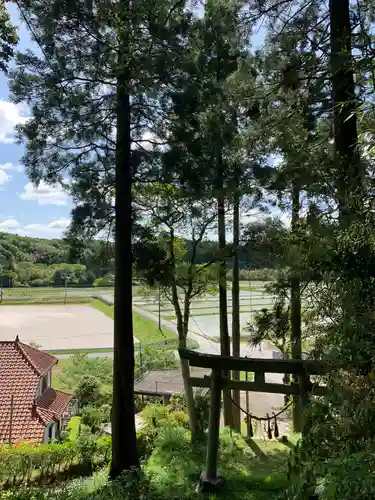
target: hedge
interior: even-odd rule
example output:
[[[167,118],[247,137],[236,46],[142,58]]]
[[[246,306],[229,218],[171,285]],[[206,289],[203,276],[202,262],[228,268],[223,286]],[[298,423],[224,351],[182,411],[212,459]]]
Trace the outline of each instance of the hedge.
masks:
[[[93,466],[102,465],[108,462],[110,458],[111,442],[111,437],[103,437],[97,438],[93,435],[87,439],[83,436],[75,442],[68,442],[53,444],[21,444],[12,446],[4,445],[0,445],[0,485],[6,486],[15,485],[21,483],[28,483],[41,481],[52,478],[61,473],[66,473],[74,466],[81,465],[86,469],[91,470]]]

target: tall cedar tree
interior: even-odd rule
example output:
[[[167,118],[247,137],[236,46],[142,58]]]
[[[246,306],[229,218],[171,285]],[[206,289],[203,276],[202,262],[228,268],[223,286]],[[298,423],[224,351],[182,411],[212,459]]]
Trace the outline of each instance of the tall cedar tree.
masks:
[[[310,280],[311,276],[305,253],[300,243],[306,239],[306,231],[310,231],[305,222],[301,225],[300,214],[302,194],[309,204],[316,204],[323,195],[327,196],[329,189],[326,181],[327,175],[322,175],[322,167],[331,168],[331,155],[326,153],[329,148],[330,131],[321,126],[329,117],[330,100],[329,95],[329,60],[325,57],[319,57],[317,50],[325,54],[329,40],[326,33],[327,24],[319,1],[303,5],[294,13],[276,15],[272,22],[272,29],[266,40],[265,63],[263,72],[268,103],[260,129],[273,154],[280,154],[281,160],[274,174],[274,180],[270,187],[276,191],[283,205],[291,208],[291,235],[289,249],[285,256],[284,266],[289,269],[286,281],[284,276],[277,286],[282,302],[286,293],[290,294],[290,312],[291,352],[293,359],[301,359],[302,353],[301,326],[301,279]],[[293,420],[295,430],[300,431],[302,426],[300,403],[297,398],[294,405]],[[321,162],[316,161],[316,155],[322,158]],[[276,307],[273,312],[279,313]]]
[[[218,257],[221,262],[218,273],[219,293],[221,353],[230,355],[230,342],[228,325],[226,278],[226,265],[230,252],[226,240],[226,215],[229,195],[233,190],[234,173],[238,167],[233,159],[237,152],[238,128],[233,118],[238,110],[240,92],[232,90],[232,77],[239,72],[242,62],[247,60],[247,53],[244,49],[244,37],[237,23],[237,10],[234,4],[213,0],[205,3],[204,18],[197,22],[195,36],[191,36],[189,46],[191,53],[191,62],[186,67],[187,77],[182,81],[180,91],[173,94],[174,110],[171,119],[171,131],[169,147],[164,156],[165,178],[196,195],[217,200],[217,224],[219,239],[219,253]],[[224,412],[226,425],[232,425],[230,402],[225,398]],[[247,72],[246,77],[253,76]]]

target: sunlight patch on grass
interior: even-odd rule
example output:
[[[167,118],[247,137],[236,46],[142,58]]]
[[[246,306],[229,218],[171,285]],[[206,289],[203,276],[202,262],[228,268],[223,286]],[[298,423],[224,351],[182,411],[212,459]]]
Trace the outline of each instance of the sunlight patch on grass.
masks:
[[[160,332],[157,324],[152,320],[144,317],[134,312],[133,313],[133,332],[135,337],[143,344],[164,343],[168,345],[177,344],[177,335],[171,331],[162,327]],[[105,314],[109,317],[113,319],[114,315],[114,306],[105,304],[100,299],[94,299],[92,302],[92,306]]]

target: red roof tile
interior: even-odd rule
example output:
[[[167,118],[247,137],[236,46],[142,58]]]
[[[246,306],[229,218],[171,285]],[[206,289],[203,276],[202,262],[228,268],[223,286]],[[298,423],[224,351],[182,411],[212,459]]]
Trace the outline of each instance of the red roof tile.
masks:
[[[59,419],[63,413],[66,409],[69,403],[72,398],[72,395],[56,390],[52,388],[48,388],[38,399],[36,403],[38,411],[41,416],[46,423],[53,419]]]
[[[23,351],[24,355],[28,358],[39,374],[43,376],[45,374],[55,365],[57,364],[58,360],[53,356],[47,353],[42,352],[24,343],[18,342],[19,348]]]
[[[10,342],[0,341],[0,443],[9,441],[10,433],[12,442],[23,440],[42,441],[47,416],[48,408],[38,408],[35,403],[35,399],[40,378],[57,362],[56,358],[36,350],[17,341]],[[61,396],[57,394],[51,407],[59,414],[60,409],[66,399],[65,395]],[[10,432],[10,423],[12,419],[12,429]]]

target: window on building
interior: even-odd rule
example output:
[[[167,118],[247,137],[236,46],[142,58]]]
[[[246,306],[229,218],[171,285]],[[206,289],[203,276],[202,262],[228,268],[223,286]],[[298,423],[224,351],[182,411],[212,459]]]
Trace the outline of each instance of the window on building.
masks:
[[[44,376],[42,380],[42,385],[41,392],[43,393],[47,388],[48,387],[48,383],[47,376]]]

